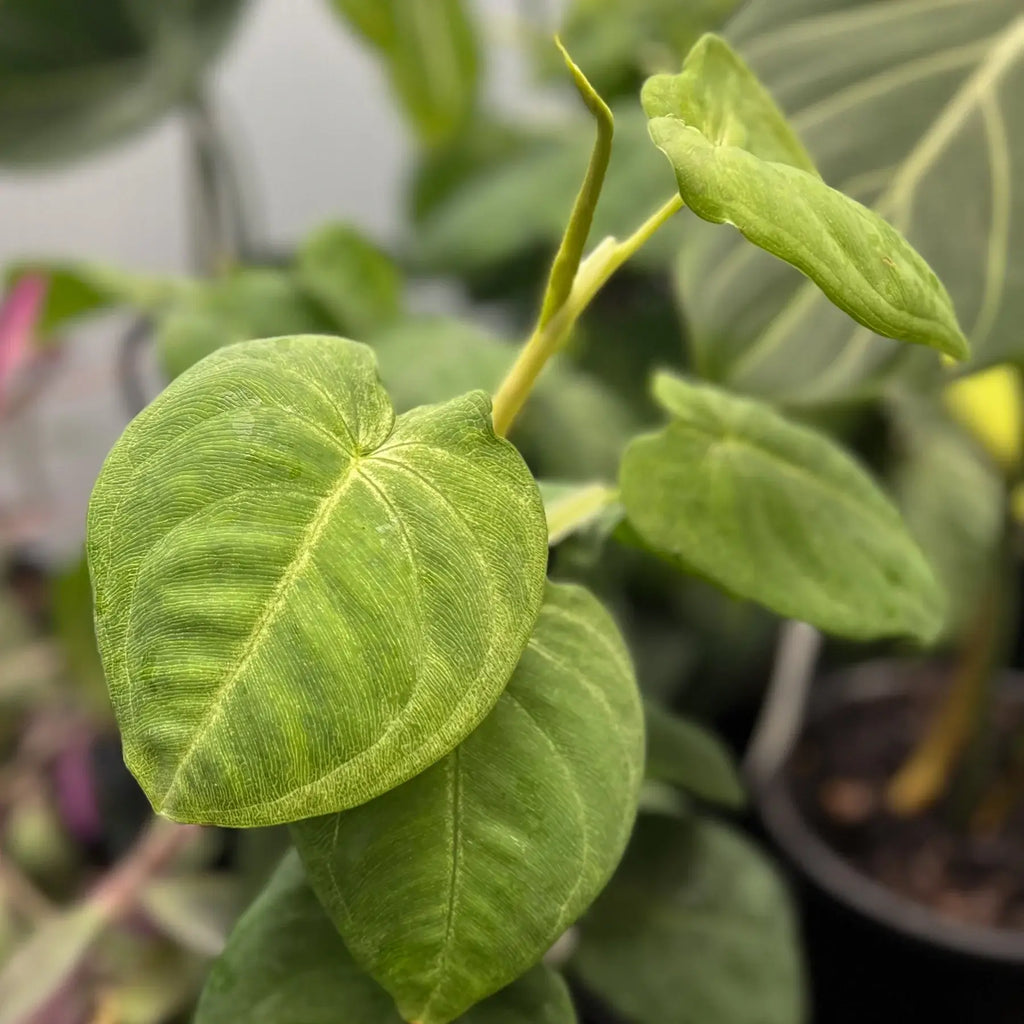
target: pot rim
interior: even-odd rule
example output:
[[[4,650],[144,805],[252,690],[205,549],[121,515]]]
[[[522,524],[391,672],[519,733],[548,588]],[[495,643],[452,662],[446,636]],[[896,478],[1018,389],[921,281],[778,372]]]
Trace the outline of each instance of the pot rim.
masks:
[[[882,885],[853,866],[811,829],[793,798],[783,771],[789,751],[781,766],[768,779],[754,784],[753,794],[767,832],[792,863],[818,887],[842,905],[919,942],[952,952],[1003,963],[1024,965],[1024,930],[986,928],[953,920]],[[906,661],[875,660],[834,672],[815,682],[820,695],[814,697],[807,717],[816,718],[828,709],[850,702],[873,700],[902,691],[906,685]],[[1013,684],[1014,700],[1024,700],[1024,673],[1009,673],[1007,681]]]

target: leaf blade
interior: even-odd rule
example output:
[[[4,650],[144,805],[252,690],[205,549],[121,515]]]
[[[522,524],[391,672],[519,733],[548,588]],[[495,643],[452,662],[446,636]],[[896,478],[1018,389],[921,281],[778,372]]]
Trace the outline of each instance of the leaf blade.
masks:
[[[386,796],[344,814],[296,823],[291,829],[313,884],[357,961],[394,995],[404,1016],[424,1024],[445,1024],[535,963],[604,885],[623,849],[635,814],[642,767],[642,722],[638,695],[622,641],[599,602],[579,587],[549,584],[545,603],[530,642],[506,690],[485,722],[448,758]]]
[[[216,352],[178,379],[130,426],[104,465],[90,505],[88,552],[95,593],[97,634],[128,762],[154,804],[170,817],[244,825],[274,824],[362,802],[426,767],[457,744],[496,701],[528,637],[543,595],[547,535],[539,495],[518,453],[493,438],[486,397],[479,393],[395,417],[368,348],[341,338],[301,336],[244,343]]]

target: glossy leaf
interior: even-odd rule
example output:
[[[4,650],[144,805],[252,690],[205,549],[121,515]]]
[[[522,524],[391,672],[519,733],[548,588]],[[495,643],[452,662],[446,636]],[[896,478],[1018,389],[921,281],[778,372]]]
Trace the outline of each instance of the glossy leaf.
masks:
[[[197,1008],[196,1024],[339,1024],[339,1013],[353,1024],[403,1024],[388,994],[358,968],[306,882],[300,862],[293,852],[284,859],[268,886],[237,925],[222,956],[214,963]],[[575,1024],[575,1015],[564,983],[554,971],[539,965],[515,983],[460,1018],[460,1024]]]
[[[128,763],[158,811],[174,819],[242,826],[279,823],[362,803],[418,773],[448,752],[481,721],[504,687],[531,632],[543,594],[547,534],[539,494],[517,451],[492,433],[488,398],[479,392],[395,418],[368,348],[343,338],[302,336],[244,343],[219,351],[185,373],[130,425],[107,459],[89,506],[88,551],[95,596],[97,635]]]
[[[404,1018],[426,1024],[445,1024],[534,964],[598,894],[619,861],[633,822],[642,772],[643,730],[639,697],[626,649],[611,618],[591,595],[580,587],[550,584],[533,635],[506,690],[484,722],[450,756],[400,788],[352,811],[294,824],[291,828],[312,884],[334,920],[354,958],[393,995]]]
[[[1024,291],[1014,285],[1024,271],[1024,193],[1013,170],[1024,158],[1024,25],[1018,0],[921,0],[893,3],[882,0],[795,0],[749,0],[725,33],[779,102],[818,163],[826,181],[876,210],[904,234],[929,262],[949,290],[978,363],[996,362],[1021,351]],[[874,391],[896,372],[928,373],[933,361],[850,323],[800,275],[730,233],[697,224],[686,234],[677,274],[702,374],[727,381],[734,388],[794,403],[829,402]]]
[[[635,439],[627,450],[622,465],[621,492],[630,522],[646,544],[739,597],[751,599],[786,617],[803,620],[835,634],[858,639],[906,634],[927,642],[935,636],[943,619],[942,593],[924,557],[910,537],[897,511],[864,470],[831,440],[809,428],[790,423],[766,405],[664,374],[655,379],[655,396],[673,418],[662,431]]]
[[[333,0],[334,7],[365,40],[378,51],[383,61],[393,90],[422,142],[432,146],[445,142],[457,134],[476,107],[480,76],[479,57],[475,29],[465,3],[461,0]]]
[[[125,0],[92,0],[85,6],[77,0],[6,0],[0,7],[0,163],[29,164],[79,158],[144,128],[190,97],[200,82],[204,70],[225,44],[243,5],[242,0],[195,0],[186,4],[142,4]]]
[[[660,75],[645,86],[643,97],[652,139],[673,165],[682,199],[702,220],[735,226],[749,241],[800,270],[834,303],[857,322],[886,337],[933,347],[958,359],[969,354],[948,293],[926,262],[887,221],[807,171],[811,162],[755,78],[723,41],[710,35],[697,44],[675,82]]]
[[[803,970],[794,916],[783,884],[758,850],[734,830],[709,820],[646,816],[640,822],[620,871],[581,924],[578,950],[569,967],[587,986],[627,1019],[638,1024],[798,1024],[804,1020]]]
[[[732,808],[742,807],[747,799],[735,763],[724,743],[708,730],[695,722],[669,712],[648,700],[645,705],[647,748],[645,776],[649,779],[671,783],[708,802]]]
[[[402,310],[402,279],[397,267],[384,253],[348,225],[331,223],[319,229],[304,241],[297,258],[296,277],[299,284],[331,317],[341,332],[356,337],[364,337],[395,319]]]

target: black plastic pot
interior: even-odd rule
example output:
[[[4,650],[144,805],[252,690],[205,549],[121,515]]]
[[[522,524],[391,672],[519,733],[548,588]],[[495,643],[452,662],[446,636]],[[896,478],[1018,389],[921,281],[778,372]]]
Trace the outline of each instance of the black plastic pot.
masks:
[[[782,768],[800,732],[793,729],[769,774],[754,775],[755,799],[765,831],[791,869],[800,892],[811,978],[814,1024],[889,1023],[1023,1024],[1024,1020],[1024,933],[960,924],[883,887],[842,858],[812,830],[798,806]],[[901,693],[907,676],[899,661],[872,662],[825,678],[814,683],[804,722],[856,702],[878,700]],[[1024,702],[1024,675],[1014,675],[1002,691]]]

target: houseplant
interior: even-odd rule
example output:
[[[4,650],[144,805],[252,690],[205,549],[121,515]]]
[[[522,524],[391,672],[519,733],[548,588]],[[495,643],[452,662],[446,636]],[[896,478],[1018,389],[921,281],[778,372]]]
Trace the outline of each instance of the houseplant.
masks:
[[[318,902],[309,899],[293,859],[238,928],[245,957],[230,944],[200,1003],[199,1020],[234,1019],[256,1011],[254,982],[277,940],[302,942],[305,929],[282,930],[279,915],[331,916],[356,964],[302,992],[367,1001],[367,1014],[393,1014],[373,982],[390,992],[405,1020],[573,1018],[556,979],[533,964],[598,894],[621,855],[634,818],[643,766],[643,731],[636,683],[613,622],[585,589],[544,583],[548,535],[538,489],[516,450],[503,440],[543,369],[603,283],[684,203],[706,220],[735,222],[754,243],[801,268],[842,310],[876,330],[962,358],[968,352],[947,295],[922,259],[882,219],[825,185],[767,94],[721,39],[707,35],[693,48],[680,75],[655,77],[643,90],[653,138],[675,168],[679,192],[624,241],[604,240],[582,259],[611,144],[611,114],[574,65],[569,67],[600,128],[592,162],[550,275],[537,326],[490,402],[479,391],[395,417],[366,346],[331,336],[294,336],[223,347],[188,369],[133,422],[108,459],[92,499],[89,544],[99,641],[129,764],[160,813],[178,820],[246,828],[288,823]],[[670,425],[631,441],[623,458],[619,497],[635,541],[743,596],[853,639],[904,633],[928,641],[941,624],[941,596],[935,579],[889,502],[854,461],[825,436],[791,422],[754,400],[662,374],[654,389]],[[583,928],[577,964],[585,980],[600,978],[608,901]],[[749,856],[712,826],[655,819],[654,831],[706,830],[712,861]],[[793,988],[773,993],[772,1013],[785,1020],[796,1013]],[[256,1002],[265,1007],[287,1001],[294,975]],[[342,952],[319,943],[301,956],[338,962]],[[734,996],[709,983],[708,1006]],[[756,889],[775,906],[771,882],[759,876]],[[593,520],[595,507],[583,502],[579,524]]]

